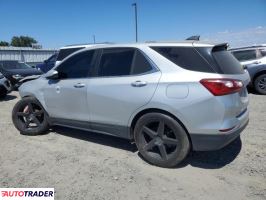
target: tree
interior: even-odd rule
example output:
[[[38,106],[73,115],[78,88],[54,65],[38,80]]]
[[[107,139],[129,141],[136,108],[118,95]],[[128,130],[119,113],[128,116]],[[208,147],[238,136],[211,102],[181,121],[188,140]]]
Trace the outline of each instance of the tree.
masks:
[[[11,41],[11,46],[20,47],[30,47],[33,45],[31,44],[36,44],[37,42],[34,38],[27,36],[14,36]]]
[[[0,46],[9,46],[9,43],[5,41],[0,41]]]

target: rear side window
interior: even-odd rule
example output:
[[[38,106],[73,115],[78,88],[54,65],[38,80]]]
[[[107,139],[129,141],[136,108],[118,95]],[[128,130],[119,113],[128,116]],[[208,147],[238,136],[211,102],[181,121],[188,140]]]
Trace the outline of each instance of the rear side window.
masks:
[[[243,62],[241,61],[246,61],[256,59],[256,50],[247,50],[243,51],[236,51],[232,52],[235,57],[240,61]]]
[[[84,48],[85,47],[81,47],[79,48],[72,48],[62,49],[60,50],[58,55],[57,57],[57,61],[61,61],[68,56],[73,53],[79,50]]]
[[[102,54],[99,66],[98,75],[98,76],[102,77],[109,76],[120,76],[133,75],[145,73],[150,71],[153,69],[152,67],[145,57],[137,50],[133,48],[108,48],[102,50]]]
[[[151,71],[153,69],[151,65],[141,52],[138,50],[135,51],[135,56],[132,68],[132,70],[131,74],[141,74]]]
[[[226,50],[225,46],[216,46],[212,47],[156,47],[150,47],[174,63],[181,67],[185,69],[194,71],[211,73],[228,74],[239,74],[243,73],[242,67],[238,60],[229,52]]]
[[[96,51],[95,50],[91,50],[89,51],[82,52],[72,56],[68,59],[62,63],[57,67],[57,70],[59,74],[59,77],[63,79],[74,78],[85,78],[91,75],[93,70],[94,64],[94,58],[93,60]]]
[[[200,56],[200,55],[194,48],[190,47],[151,47],[151,48],[177,65],[185,69],[194,71],[205,72],[207,72],[212,73],[216,71]]]

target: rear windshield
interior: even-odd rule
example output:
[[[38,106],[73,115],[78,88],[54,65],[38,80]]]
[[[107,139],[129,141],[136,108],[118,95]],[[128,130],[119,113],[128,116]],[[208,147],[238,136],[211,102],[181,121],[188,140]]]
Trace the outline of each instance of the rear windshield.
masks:
[[[32,67],[26,64],[26,63],[15,61],[1,61],[0,64],[0,66],[7,70],[10,69],[27,69]]]
[[[243,51],[236,51],[232,52],[235,57],[240,61],[244,61],[253,60],[257,58],[256,51],[257,50],[247,50]]]
[[[164,47],[150,47],[156,51],[163,56],[177,65],[185,69],[193,71],[212,73],[229,74],[239,74],[244,73],[241,64],[236,60],[232,54],[223,48],[218,50],[214,48],[208,47]]]
[[[57,61],[61,61],[68,56],[73,53],[81,49],[86,48],[84,47],[81,47],[77,48],[72,48],[60,49],[59,53],[57,57]]]

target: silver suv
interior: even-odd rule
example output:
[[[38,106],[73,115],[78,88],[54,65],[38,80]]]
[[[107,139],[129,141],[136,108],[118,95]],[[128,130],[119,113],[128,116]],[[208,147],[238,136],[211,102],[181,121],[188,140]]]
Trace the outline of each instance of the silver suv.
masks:
[[[149,163],[163,167],[172,167],[184,160],[190,150],[202,151],[220,149],[238,137],[249,121],[248,112],[248,96],[246,87],[250,79],[248,73],[243,70],[240,64],[227,49],[227,44],[213,45],[190,41],[181,43],[152,43],[120,45],[104,45],[87,48],[78,51],[65,59],[61,63],[46,74],[37,79],[25,83],[18,89],[22,98],[14,107],[12,118],[15,126],[24,135],[36,135],[46,132],[50,126],[57,125],[93,131],[133,140],[136,144],[140,153]]]

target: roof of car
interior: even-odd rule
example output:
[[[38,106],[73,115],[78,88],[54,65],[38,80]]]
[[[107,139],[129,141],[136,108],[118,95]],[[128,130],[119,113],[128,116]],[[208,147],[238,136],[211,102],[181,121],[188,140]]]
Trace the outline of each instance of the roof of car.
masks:
[[[260,48],[266,48],[266,44],[262,44],[260,45],[248,46],[244,47],[234,48],[230,49],[230,51],[235,51],[248,50],[252,50]]]
[[[215,45],[215,44],[208,43],[204,43],[199,41],[192,41],[187,40],[183,41],[166,41],[168,42],[162,41],[159,42],[155,41],[150,41],[142,43],[106,43],[94,44],[78,45],[74,45],[66,46],[60,49],[72,48],[76,48],[83,47],[87,48],[96,47],[104,48],[113,47],[137,47],[156,46],[184,46],[207,47],[211,47]]]

